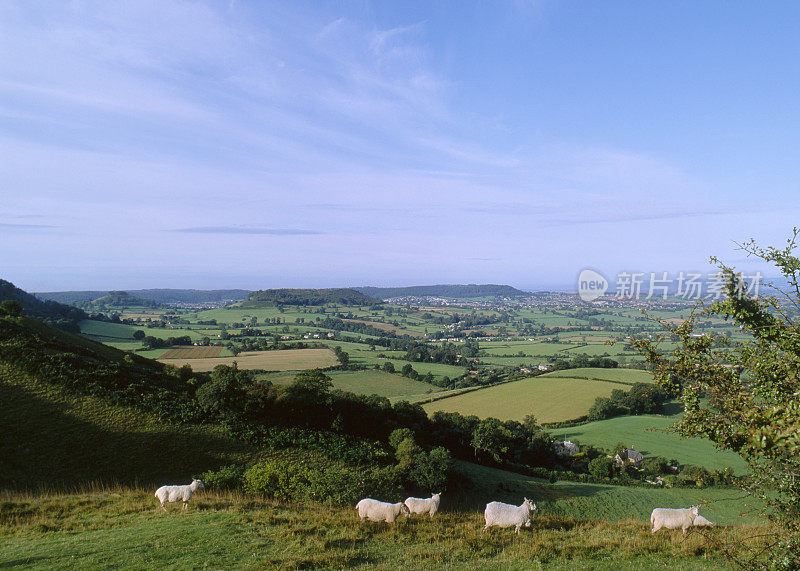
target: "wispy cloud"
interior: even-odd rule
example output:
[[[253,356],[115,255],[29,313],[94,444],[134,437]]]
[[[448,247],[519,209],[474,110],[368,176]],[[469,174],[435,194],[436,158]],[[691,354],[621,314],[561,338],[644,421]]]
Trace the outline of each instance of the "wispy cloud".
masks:
[[[204,227],[191,227],[172,230],[175,232],[205,234],[226,234],[265,235],[282,236],[305,235],[320,235],[325,233],[316,230],[300,229],[268,228],[255,228],[235,226],[208,226]]]
[[[0,223],[0,229],[15,230],[48,230],[57,228],[59,227],[54,225],[36,224],[5,223]]]

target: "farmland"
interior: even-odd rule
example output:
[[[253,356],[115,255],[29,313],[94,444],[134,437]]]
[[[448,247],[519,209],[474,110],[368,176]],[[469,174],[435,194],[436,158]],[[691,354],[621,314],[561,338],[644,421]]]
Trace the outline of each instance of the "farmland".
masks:
[[[597,397],[610,395],[611,391],[620,387],[616,383],[583,379],[540,376],[507,383],[443,399],[424,405],[426,412],[431,413],[436,411],[459,412],[464,415],[475,415],[481,418],[494,417],[503,420],[514,420],[521,421],[528,415],[534,415],[539,422],[553,422],[572,419],[585,414]]]
[[[697,438],[682,438],[666,429],[678,420],[679,411],[675,410],[673,415],[654,415],[626,416],[594,422],[570,428],[554,429],[549,432],[558,439],[568,439],[609,449],[613,448],[618,442],[622,442],[648,456],[659,456],[678,459],[680,463],[699,465],[711,469],[721,469],[732,466],[737,473],[745,473],[746,465],[739,456],[731,452],[717,450],[709,441]]]
[[[338,362],[333,352],[328,349],[296,349],[294,350],[287,350],[244,352],[235,357],[197,358],[160,358],[161,362],[179,367],[188,364],[197,372],[211,371],[217,365],[232,365],[235,361],[240,369],[258,369],[272,371],[289,371],[319,368],[324,368],[336,365]]]
[[[186,347],[178,346],[169,349],[160,355],[160,359],[196,359],[220,357],[222,352],[222,347],[214,346],[200,346],[202,347],[190,346]]]
[[[413,395],[420,395],[431,396],[442,389],[430,384],[405,378],[397,374],[392,374],[379,371],[331,371],[327,374],[332,378],[334,389],[367,395],[376,394],[383,397],[392,398],[407,398]],[[293,380],[293,375],[267,375],[261,378],[277,384],[290,384]]]

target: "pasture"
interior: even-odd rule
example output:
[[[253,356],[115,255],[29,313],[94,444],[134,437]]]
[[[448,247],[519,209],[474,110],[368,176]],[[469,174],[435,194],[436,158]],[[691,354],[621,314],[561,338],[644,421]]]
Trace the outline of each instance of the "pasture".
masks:
[[[680,463],[700,465],[710,470],[732,467],[737,474],[746,473],[746,463],[734,452],[717,450],[709,440],[694,438],[683,438],[667,429],[680,418],[676,415],[655,415],[625,416],[589,423],[575,427],[549,430],[552,436],[561,440],[570,440],[611,449],[620,441],[641,452],[646,456],[660,456],[677,459]],[[672,403],[667,405],[679,412],[678,406]]]
[[[584,415],[598,397],[610,395],[612,390],[620,388],[619,383],[573,378],[551,378],[540,376],[502,384],[447,398],[423,405],[427,413],[431,414],[437,411],[458,412],[464,415],[475,415],[481,418],[494,417],[503,420],[514,420],[521,421],[528,415],[533,414],[539,422],[554,422],[572,419]]]
[[[758,537],[765,528],[739,525],[708,530],[692,529],[685,538],[679,531],[665,531],[651,536],[646,518],[640,516],[606,521],[594,519],[584,520],[553,513],[551,504],[537,500],[540,505],[531,525],[516,536],[512,530],[495,529],[481,534],[483,519],[479,508],[459,508],[443,498],[442,509],[433,520],[422,517],[403,519],[396,525],[358,521],[353,507],[333,507],[310,503],[290,505],[251,496],[208,490],[193,497],[188,513],[163,513],[156,507],[152,489],[100,488],[69,494],[1,494],[0,567],[22,566],[35,569],[70,568],[135,568],[139,569],[194,568],[333,568],[515,569],[546,568],[555,569],[636,569],[662,567],[674,569],[718,569],[726,563],[721,547],[722,542],[743,547],[761,547]]]
[[[332,367],[338,364],[338,360],[330,349],[291,349],[285,350],[244,352],[235,357],[159,359],[160,362],[178,367],[189,364],[195,372],[207,372],[213,370],[215,366],[222,364],[230,366],[235,362],[240,369],[258,369],[270,371],[290,371]]]
[[[628,384],[632,385],[636,383],[646,383],[653,384],[654,380],[651,374],[644,370],[620,368],[590,368],[581,368],[561,370],[546,373],[540,378],[576,378],[581,379],[610,381]]]

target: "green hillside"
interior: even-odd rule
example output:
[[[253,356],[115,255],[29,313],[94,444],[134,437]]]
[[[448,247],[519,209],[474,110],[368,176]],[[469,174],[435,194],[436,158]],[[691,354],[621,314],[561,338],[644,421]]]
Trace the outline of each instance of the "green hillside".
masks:
[[[79,396],[66,389],[37,381],[6,362],[0,362],[0,451],[0,488],[17,489],[81,486],[91,482],[152,485],[169,481],[182,482],[208,469],[242,460],[251,452],[247,446],[227,435],[220,428],[180,425],[166,422],[158,416],[111,404],[107,399],[91,396]]]
[[[191,425],[168,421],[193,412],[188,396],[188,386],[158,363],[131,355],[85,338],[52,328],[32,318],[0,318],[0,434],[0,487],[16,489],[49,486],[73,486],[90,482],[151,483],[172,479],[186,480],[191,475],[239,459],[250,451],[218,427]]]
[[[620,442],[641,452],[647,456],[660,456],[677,459],[681,464],[692,464],[704,466],[708,469],[722,469],[731,466],[739,475],[746,472],[746,463],[734,452],[717,450],[710,441],[698,438],[682,438],[676,434],[668,431],[668,427],[678,420],[679,411],[672,415],[656,415],[624,416],[590,423],[570,428],[549,430],[553,436],[562,440],[567,439],[610,449]]]
[[[49,300],[42,300],[17,287],[10,282],[0,279],[0,302],[7,300],[14,300],[20,304],[24,314],[38,319],[60,328],[74,332],[78,332],[77,322],[88,317],[86,313],[80,309]]]

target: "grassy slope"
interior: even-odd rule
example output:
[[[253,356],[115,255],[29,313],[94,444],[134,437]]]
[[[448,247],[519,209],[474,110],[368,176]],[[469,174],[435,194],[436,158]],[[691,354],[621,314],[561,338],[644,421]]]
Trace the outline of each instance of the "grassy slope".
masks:
[[[652,537],[646,517],[616,521],[580,521],[546,512],[548,505],[542,505],[530,529],[524,528],[520,535],[496,528],[481,534],[483,519],[479,509],[453,511],[444,497],[441,511],[433,520],[416,516],[392,526],[382,523],[359,523],[353,508],[332,508],[314,504],[288,505],[229,494],[202,493],[193,498],[189,513],[160,514],[149,490],[114,489],[64,496],[0,496],[4,507],[0,530],[0,566],[21,566],[44,569],[67,567],[88,568],[329,568],[360,567],[379,568],[516,569],[546,568],[563,569],[633,569],[667,567],[674,569],[714,569],[724,566],[725,560],[716,544],[717,539],[742,545],[747,537],[758,534],[761,528],[739,527],[693,530],[685,537],[678,531],[664,531]]]
[[[63,389],[38,382],[16,371],[6,363],[0,363],[0,432],[4,435],[0,442],[0,486],[14,489],[44,486],[74,486],[93,481],[132,483],[155,483],[170,480],[183,481],[204,470],[235,461],[248,453],[247,447],[225,435],[220,428],[170,425],[153,415],[110,405],[96,397],[77,396]]]
[[[522,421],[526,415],[532,414],[541,422],[551,422],[576,418],[584,414],[599,396],[609,396],[612,390],[621,386],[621,384],[581,379],[559,378],[547,378],[542,376],[508,383],[436,401],[424,406],[426,412],[431,413],[436,411],[459,412],[465,415],[475,415],[482,418],[493,417],[503,420],[515,420]]]

